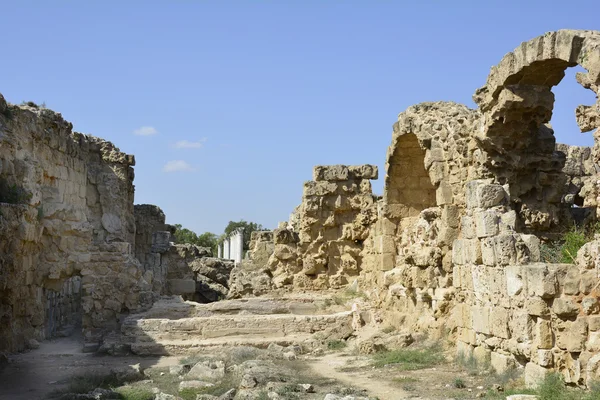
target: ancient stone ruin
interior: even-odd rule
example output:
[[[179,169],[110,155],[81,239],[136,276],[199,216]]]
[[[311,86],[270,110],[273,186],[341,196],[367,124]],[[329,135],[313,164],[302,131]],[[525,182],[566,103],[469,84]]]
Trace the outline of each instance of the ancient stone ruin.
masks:
[[[568,264],[544,262],[543,245],[556,237],[568,226],[596,219],[600,198],[600,101],[574,110],[582,132],[595,130],[593,148],[557,144],[550,123],[554,101],[553,87],[561,81],[567,68],[579,65],[588,72],[577,74],[577,82],[598,95],[600,84],[600,32],[562,30],[531,39],[503,57],[474,96],[478,109],[450,102],[421,103],[399,114],[386,155],[384,196],[373,195],[370,180],[379,178],[377,166],[315,166],[312,181],[306,182],[301,202],[287,221],[271,232],[255,232],[245,260],[239,250],[232,252],[229,238],[214,259],[209,249],[170,243],[171,230],[158,206],[133,206],[133,156],[123,154],[111,143],[75,132],[59,113],[38,107],[8,105],[0,96],[0,175],[4,199],[0,206],[0,351],[13,352],[27,348],[29,340],[49,338],[81,325],[88,349],[145,354],[179,353],[187,348],[213,345],[220,332],[240,336],[249,332],[263,332],[273,341],[282,343],[316,331],[344,338],[370,323],[387,323],[404,330],[450,336],[458,352],[490,363],[497,372],[522,367],[527,384],[534,385],[552,370],[561,373],[566,382],[581,386],[600,378],[600,238],[584,245]],[[293,296],[297,293],[345,290],[363,291],[371,310],[300,316],[308,301]],[[175,295],[200,303],[268,294],[274,290],[291,295],[274,301],[254,298],[248,307],[278,316],[267,324],[238,315],[240,300],[203,305],[160,296]]]

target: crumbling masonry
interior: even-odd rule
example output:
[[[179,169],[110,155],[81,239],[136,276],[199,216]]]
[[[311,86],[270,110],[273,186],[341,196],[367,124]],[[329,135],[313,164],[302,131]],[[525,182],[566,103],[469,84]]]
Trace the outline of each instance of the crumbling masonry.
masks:
[[[600,199],[600,103],[576,108],[576,119],[582,131],[595,130],[593,149],[556,144],[550,122],[554,100],[551,89],[561,81],[567,68],[580,65],[588,72],[576,74],[578,83],[597,94],[600,86],[600,32],[560,30],[523,43],[492,68],[486,84],[475,92],[476,110],[450,102],[415,104],[398,116],[386,156],[384,196],[373,195],[370,180],[379,177],[376,166],[315,166],[313,180],[305,184],[302,202],[288,221],[272,232],[254,233],[248,259],[233,268],[232,263],[210,258],[199,248],[170,244],[170,227],[164,224],[164,214],[152,206],[133,206],[133,159],[103,140],[72,132],[71,125],[51,110],[7,105],[0,97],[0,178],[27,194],[16,204],[0,204],[0,352],[25,348],[28,339],[49,337],[80,318],[89,347],[106,344],[105,335],[118,329],[124,315],[147,308],[162,294],[180,294],[199,300],[200,288],[208,288],[204,300],[264,294],[270,290],[319,290],[351,287],[363,291],[384,323],[407,329],[449,334],[455,341],[458,352],[490,363],[499,373],[513,367],[524,368],[527,383],[534,385],[550,370],[561,372],[567,382],[581,385],[600,379],[600,303],[599,294],[600,240],[591,241],[580,250],[573,264],[542,263],[540,243],[556,237],[564,225],[596,217]]]

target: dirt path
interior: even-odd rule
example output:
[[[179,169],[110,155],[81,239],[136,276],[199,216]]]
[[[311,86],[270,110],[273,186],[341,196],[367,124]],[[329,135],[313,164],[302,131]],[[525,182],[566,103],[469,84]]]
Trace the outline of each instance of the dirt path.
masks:
[[[10,361],[8,365],[0,371],[0,400],[31,400],[46,399],[49,392],[65,386],[64,381],[71,376],[88,372],[108,372],[111,368],[127,366],[133,364],[140,363],[142,368],[147,368],[151,366],[166,366],[178,364],[179,357],[124,357],[102,356],[81,352],[82,344],[80,339],[75,337],[68,337],[42,342],[39,349],[9,357]]]
[[[370,396],[376,396],[381,400],[396,400],[414,398],[414,394],[410,394],[395,386],[390,385],[388,382],[374,379],[371,375],[363,370],[357,371],[340,371],[339,369],[347,366],[348,357],[337,353],[331,353],[320,358],[307,361],[314,372],[322,376],[334,379],[353,387],[366,390]]]

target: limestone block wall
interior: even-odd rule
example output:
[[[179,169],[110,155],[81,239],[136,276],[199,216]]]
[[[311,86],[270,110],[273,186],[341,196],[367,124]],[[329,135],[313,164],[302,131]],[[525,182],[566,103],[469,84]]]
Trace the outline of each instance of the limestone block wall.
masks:
[[[135,231],[133,211],[133,157],[122,153],[113,145],[100,139],[74,132],[71,125],[58,113],[35,106],[16,106],[7,104],[0,95],[0,179],[4,197],[14,204],[0,203],[0,261],[2,265],[0,276],[0,351],[14,351],[23,349],[31,338],[42,339],[56,332],[75,318],[80,320],[89,349],[96,347],[104,334],[116,328],[121,314],[138,309],[146,303],[146,284],[140,264],[134,257],[132,247]],[[65,282],[80,282],[80,293],[65,291]]]
[[[255,264],[260,265],[267,265],[268,259],[274,253],[273,231],[255,231],[251,233],[251,239],[249,245],[248,258],[252,260]]]
[[[370,165],[353,166],[337,165],[335,166],[316,166],[313,171],[313,181],[305,182],[302,202],[290,220],[289,227],[273,231],[274,251],[267,264],[273,275],[273,281],[277,287],[291,285],[295,287],[313,289],[340,288],[359,276],[363,245],[368,235],[369,226],[376,220],[375,198],[372,193],[370,179],[376,179],[378,175],[377,167]]]
[[[365,243],[361,276],[361,285],[379,307],[390,311],[388,318],[394,319],[399,324],[421,328],[442,324],[452,301],[452,244],[459,234],[460,217],[465,209],[465,182],[480,171],[473,160],[477,147],[472,138],[473,132],[477,127],[480,116],[477,112],[459,104],[447,102],[418,104],[400,114],[393,128],[392,141],[387,153],[385,185],[383,198],[377,202],[377,220],[370,228],[369,236]]]

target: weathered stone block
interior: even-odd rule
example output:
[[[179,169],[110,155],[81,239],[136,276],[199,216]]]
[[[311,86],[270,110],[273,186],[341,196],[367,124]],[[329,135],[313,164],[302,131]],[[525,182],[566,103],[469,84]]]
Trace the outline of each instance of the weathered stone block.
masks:
[[[598,273],[594,270],[589,270],[581,272],[580,291],[585,294],[589,294],[600,282],[600,280],[598,277]]]
[[[554,300],[552,307],[552,311],[558,316],[562,318],[568,318],[576,316],[579,312],[579,308],[577,304],[573,300],[569,299],[562,298],[558,298]]]
[[[591,352],[596,353],[600,352],[600,332],[596,331],[589,333],[588,339],[585,346],[587,351]]]
[[[473,306],[471,307],[472,319],[472,325],[475,332],[487,334],[491,334],[490,323],[490,311],[489,307]]]
[[[436,204],[441,206],[442,205],[451,205],[453,202],[453,195],[451,186],[445,182],[441,182],[436,191]]]
[[[532,333],[534,324],[532,319],[529,314],[523,311],[513,311],[510,320],[509,318],[510,337],[514,338],[519,342],[530,342],[533,336]]]
[[[309,181],[304,183],[304,188],[303,195],[304,197],[313,196],[321,196],[330,195],[336,193],[338,186],[336,183],[325,181]]]
[[[494,236],[499,233],[498,224],[498,214],[493,210],[482,210],[484,211],[479,211],[474,214],[475,221],[476,225],[476,231],[477,237],[481,238]]]
[[[490,363],[491,355],[491,350],[488,349],[482,346],[477,346],[473,351],[473,356],[477,363],[482,366],[487,365]]]
[[[349,171],[347,166],[343,165],[318,165],[313,168],[313,181],[344,181],[349,179]]]
[[[152,237],[152,245],[151,252],[156,253],[163,253],[169,250],[170,244],[171,233],[167,231],[159,231],[157,232],[153,232]]]
[[[513,368],[514,368],[514,358],[510,356],[503,354],[498,353],[494,351],[490,356],[490,362],[492,367],[496,372],[498,374],[503,374]]]
[[[532,362],[526,363],[524,375],[525,383],[528,388],[537,388],[545,378],[545,377],[549,370],[543,367]]]
[[[542,319],[538,319],[535,328],[535,337],[538,349],[551,349],[554,344],[553,333],[551,327],[551,322],[547,320]]]
[[[591,316],[589,317],[588,318],[588,326],[590,331],[599,331],[600,329],[600,316]]]
[[[494,250],[497,265],[507,265],[515,263],[516,261],[515,237],[511,234],[501,234],[494,237],[493,236]]]
[[[461,232],[463,237],[467,239],[471,239],[476,238],[476,230],[475,223],[474,219],[470,216],[463,216],[461,219]]]
[[[522,271],[521,266],[508,266],[505,268],[506,284],[506,288],[508,296],[514,296],[520,294],[524,287],[524,283],[522,277]]]
[[[508,322],[508,312],[505,308],[499,307],[495,307],[491,309],[490,316],[490,330],[492,335],[503,338],[507,339],[511,336],[509,335]]]
[[[525,308],[529,315],[538,316],[546,316],[550,314],[550,310],[545,300],[537,296],[527,298],[525,304]]]
[[[348,167],[349,174],[351,179],[357,179],[374,180],[378,179],[378,168],[376,165],[364,164],[363,165],[349,166]]]
[[[465,192],[467,208],[489,208],[505,204],[507,197],[505,190],[501,185],[495,184],[490,184],[484,181],[479,180],[475,180],[467,183],[465,188]]]
[[[496,266],[497,263],[494,242],[494,238],[486,238],[481,240],[481,245],[482,261],[484,265],[491,266]]]
[[[545,367],[552,367],[553,363],[553,354],[551,350],[541,350],[541,349],[537,351],[537,362],[540,366]]]
[[[584,350],[585,343],[587,340],[587,322],[584,318],[580,318],[573,322],[570,327],[569,332],[567,337],[566,350],[570,352],[580,352]]]
[[[545,264],[539,263],[535,263],[524,266],[528,292],[529,296],[539,296],[543,298],[551,298],[555,296],[557,292],[556,289],[556,283],[555,276],[549,273],[548,269]]]
[[[572,265],[568,270],[564,280],[563,293],[569,295],[575,295],[579,294],[579,292],[581,281],[581,275],[578,267]]]

